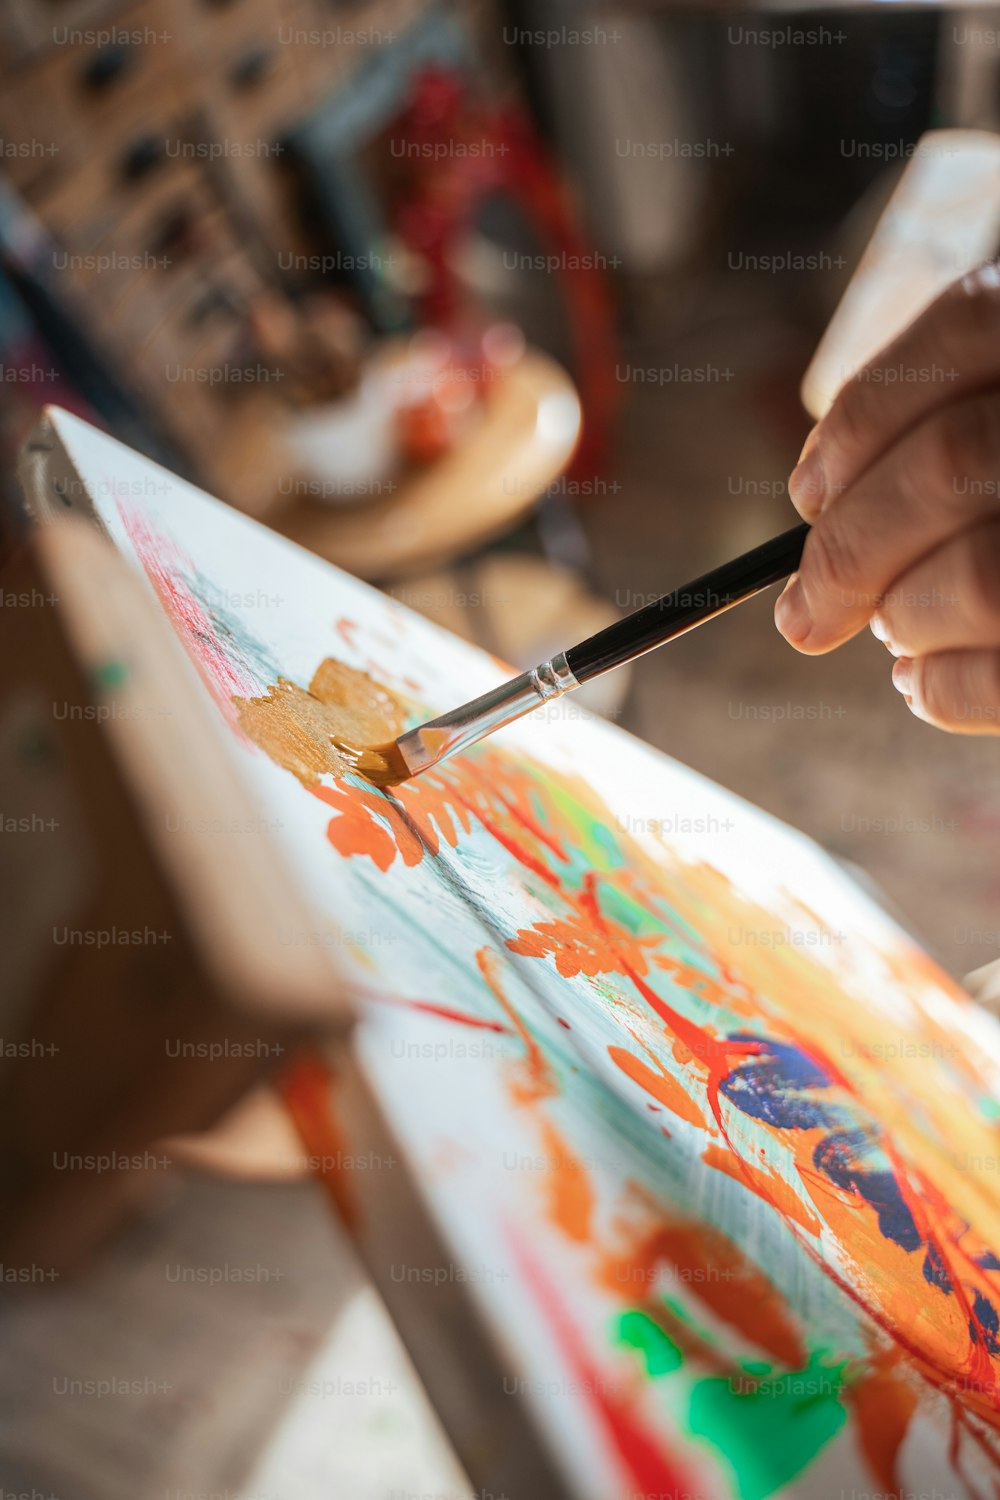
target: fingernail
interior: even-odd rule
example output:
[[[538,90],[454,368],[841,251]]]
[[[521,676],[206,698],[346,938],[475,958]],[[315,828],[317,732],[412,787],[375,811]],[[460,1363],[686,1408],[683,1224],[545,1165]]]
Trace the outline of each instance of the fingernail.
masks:
[[[812,520],[822,512],[826,490],[826,482],[818,446],[807,443],[804,455],[789,478],[789,494],[796,508],[803,517]]]
[[[775,623],[782,634],[791,644],[801,644],[808,637],[812,623],[804,592],[798,574],[792,576],[775,606]]]
[[[913,689],[913,682],[912,659],[903,657],[897,660],[892,670],[892,681],[895,688],[906,697],[912,697]]]
[[[888,652],[895,657],[901,657],[904,653],[903,649],[895,644],[888,636],[887,627],[877,614],[870,619],[870,628],[873,634],[885,647]]]

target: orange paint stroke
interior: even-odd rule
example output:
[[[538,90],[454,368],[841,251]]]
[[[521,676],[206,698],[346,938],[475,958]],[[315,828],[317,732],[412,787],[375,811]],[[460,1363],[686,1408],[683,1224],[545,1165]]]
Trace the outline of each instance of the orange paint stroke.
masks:
[[[380,871],[387,872],[399,853],[405,866],[412,867],[419,863],[425,853],[423,844],[392,803],[378,792],[352,787],[337,789],[320,785],[308,789],[319,799],[338,811],[340,815],[328,823],[327,838],[343,857],[361,855],[369,857]]]
[[[476,956],[477,964],[487,984],[524,1044],[525,1050],[524,1075],[515,1086],[515,1096],[522,1104],[558,1094],[557,1082],[542,1051],[517,1010],[508,999],[502,987],[499,976],[500,958],[490,947],[478,949]]]
[[[634,1229],[624,1249],[606,1257],[601,1268],[601,1282],[610,1292],[632,1298],[636,1287],[643,1289],[643,1302],[663,1311],[654,1295],[659,1271],[664,1270],[667,1284],[680,1283],[686,1298],[696,1299],[709,1307],[716,1318],[736,1329],[750,1343],[758,1346],[780,1363],[794,1369],[804,1365],[808,1352],[793,1316],[777,1288],[733,1240],[716,1227],[669,1216],[655,1200],[650,1200],[652,1215]],[[706,1358],[711,1351],[699,1348],[699,1357]]]
[[[348,1163],[352,1157],[345,1144],[345,1137],[334,1111],[335,1071],[316,1054],[302,1054],[278,1078],[279,1094],[310,1157],[321,1162],[316,1170],[342,1221],[349,1230],[356,1231],[360,1222],[360,1208],[351,1184]]]
[[[607,1049],[610,1057],[618,1068],[667,1108],[671,1113],[693,1125],[706,1128],[705,1119],[697,1105],[683,1086],[664,1069],[654,1069],[648,1066],[632,1053],[623,1048],[609,1045]]]
[[[623,929],[615,931],[609,922],[602,933],[585,916],[575,916],[567,919],[556,919],[536,923],[533,927],[519,930],[516,937],[507,940],[509,950],[525,957],[553,957],[557,972],[566,979],[581,974],[592,978],[600,974],[622,972],[622,949],[630,948],[633,963],[644,973],[647,962],[644,947],[656,945],[658,937],[637,938]]]
[[[819,1235],[821,1222],[781,1178],[744,1161],[734,1153],[710,1142],[702,1153],[702,1160],[708,1165],[724,1172],[768,1202],[784,1217],[793,1221],[813,1235]]]
[[[549,1216],[568,1238],[581,1243],[587,1242],[590,1236],[594,1202],[593,1189],[584,1164],[573,1153],[558,1129],[550,1121],[544,1121],[541,1126],[546,1156],[548,1162]]]

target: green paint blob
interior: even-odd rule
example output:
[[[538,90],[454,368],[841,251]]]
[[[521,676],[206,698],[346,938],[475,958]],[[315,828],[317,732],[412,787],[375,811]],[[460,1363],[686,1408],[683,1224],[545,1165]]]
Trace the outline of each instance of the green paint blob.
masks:
[[[680,1349],[660,1326],[646,1313],[636,1308],[622,1313],[618,1325],[618,1338],[620,1342],[637,1351],[643,1358],[647,1375],[654,1378],[671,1373],[681,1367],[683,1359]]]
[[[704,1438],[727,1460],[733,1471],[741,1500],[764,1500],[802,1471],[846,1422],[847,1413],[839,1398],[845,1364],[823,1365],[821,1352],[814,1352],[803,1369],[758,1378],[747,1373],[733,1378],[711,1378],[696,1383],[691,1392],[688,1421],[691,1434]]]
[[[127,664],[119,659],[109,659],[97,667],[94,673],[94,678],[97,684],[105,688],[115,688],[124,684],[128,678],[129,672]]]
[[[592,870],[607,871],[624,865],[624,858],[617,840],[611,830],[589,811],[558,782],[546,780],[543,792],[554,808],[563,814],[576,831],[579,843],[577,850],[566,850],[572,864],[579,862],[580,871]]]

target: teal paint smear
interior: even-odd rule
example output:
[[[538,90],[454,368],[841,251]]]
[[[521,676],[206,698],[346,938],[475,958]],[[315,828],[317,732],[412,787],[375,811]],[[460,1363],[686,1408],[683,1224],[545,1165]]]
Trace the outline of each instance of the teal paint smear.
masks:
[[[623,1313],[618,1321],[617,1334],[618,1342],[637,1351],[643,1359],[646,1373],[652,1379],[674,1372],[683,1365],[683,1356],[679,1348],[664,1330],[646,1313],[636,1308]]]
[[[639,936],[657,936],[667,939],[669,934],[660,921],[642,904],[625,892],[612,885],[600,885],[600,903],[602,912],[632,933]]]
[[[625,864],[624,856],[612,831],[585,808],[563,787],[555,781],[546,780],[544,786],[545,796],[555,808],[564,814],[573,827],[579,839],[579,847],[566,851],[574,866],[574,873],[581,874],[590,870],[609,871]]]
[[[747,1370],[745,1380],[710,1378],[696,1383],[691,1392],[688,1423],[692,1435],[706,1439],[727,1461],[733,1472],[741,1500],[764,1500],[802,1471],[845,1424],[848,1414],[839,1397],[846,1363],[826,1366],[821,1352],[814,1352],[803,1369],[758,1379]]]
[[[289,674],[282,670],[272,651],[254,633],[244,621],[237,608],[231,605],[226,596],[211,580],[196,568],[192,572],[181,575],[183,581],[208,615],[218,641],[233,665],[241,668],[263,687],[268,687]]]
[[[593,836],[596,842],[604,851],[609,869],[616,868],[624,864],[624,857],[616,838],[606,826],[598,823],[593,827]]]

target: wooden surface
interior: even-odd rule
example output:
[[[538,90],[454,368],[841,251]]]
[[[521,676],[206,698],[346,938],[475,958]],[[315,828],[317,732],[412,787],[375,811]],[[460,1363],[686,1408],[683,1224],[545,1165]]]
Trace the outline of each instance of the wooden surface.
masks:
[[[478,428],[449,455],[384,498],[355,506],[336,508],[303,499],[267,520],[285,535],[357,576],[370,580],[394,578],[443,565],[509,529],[532,508],[539,494],[563,472],[574,450],[580,427],[580,405],[571,379],[555,361],[536,351],[528,351],[514,369],[496,382]]]
[[[287,945],[282,934],[308,926],[311,916],[273,840],[274,828],[247,793],[199,680],[145,586],[95,527],[67,514],[40,529],[3,575],[5,591],[40,601],[29,632],[12,616],[4,619],[0,684],[0,792],[5,813],[42,826],[46,836],[0,842],[0,880],[9,897],[0,916],[5,978],[0,1016],[3,1038],[43,1050],[0,1056],[0,1250],[7,1265],[40,1261],[63,1269],[98,1241],[135,1188],[135,1176],[165,1164],[142,1155],[159,1135],[204,1127],[218,1118],[265,1072],[284,1061],[293,1036],[346,1030],[351,1015],[328,955],[320,948]],[[85,491],[50,427],[42,423],[32,439],[33,456],[54,462],[29,464],[35,513],[43,513],[57,481],[73,501]],[[81,1155],[74,1170],[59,1169],[62,1153]]]
[[[312,1186],[241,1186],[194,1175],[177,1175],[81,1280],[41,1280],[24,1299],[0,1301],[0,1466],[4,1495],[24,1493],[66,1500],[186,1500],[209,1495],[235,1500],[386,1500],[391,1495],[433,1495],[445,1500],[472,1500],[472,1490],[457,1467],[392,1325],[320,1194]],[[77,1394],[73,1381],[118,1381],[117,1395]]]

